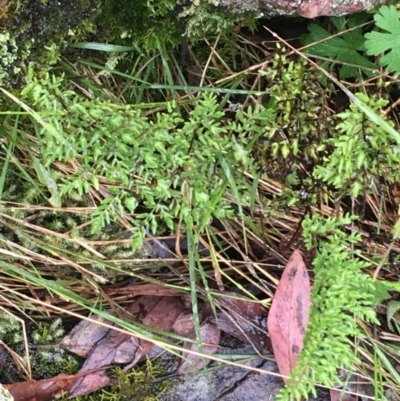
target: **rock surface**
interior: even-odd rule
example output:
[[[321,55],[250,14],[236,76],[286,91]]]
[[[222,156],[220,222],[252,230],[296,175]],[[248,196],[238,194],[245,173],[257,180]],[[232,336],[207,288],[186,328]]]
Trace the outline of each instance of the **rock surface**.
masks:
[[[251,370],[252,366],[274,373],[278,372],[275,362],[256,357],[244,363],[249,369],[233,366],[227,366],[204,373],[184,376],[165,393],[160,397],[160,401],[269,401],[273,401],[283,384],[282,379],[276,376],[257,372]],[[319,397],[310,399],[308,401],[329,401],[329,393],[324,391],[319,391]]]
[[[281,15],[295,15],[307,18],[315,18],[319,16],[330,16],[348,14],[371,9],[387,3],[387,0],[245,0],[221,0],[220,4],[226,7],[242,12],[254,11],[258,10],[263,13],[265,17],[271,17]]]

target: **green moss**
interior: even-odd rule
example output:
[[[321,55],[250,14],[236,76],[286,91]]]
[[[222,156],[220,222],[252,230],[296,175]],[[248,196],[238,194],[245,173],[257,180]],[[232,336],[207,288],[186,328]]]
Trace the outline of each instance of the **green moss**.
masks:
[[[254,23],[257,12],[243,10],[239,13],[235,10],[221,7],[219,0],[205,0],[199,1],[177,0],[133,0],[129,1],[117,0],[106,0],[99,16],[99,24],[109,33],[107,38],[114,43],[129,45],[133,42],[147,51],[159,51],[159,42],[168,47],[173,47],[181,44],[183,36],[187,36],[190,40],[195,40],[206,34],[211,35],[221,32],[230,30],[236,23],[245,21],[248,25]]]
[[[160,365],[149,360],[144,364],[129,371],[125,371],[119,367],[111,369],[108,373],[111,379],[112,385],[107,388],[103,389],[91,394],[75,398],[76,401],[157,401],[162,394],[171,386],[172,382],[158,381],[156,378],[166,373]]]
[[[79,370],[80,364],[79,358],[55,346],[64,335],[64,330],[61,319],[57,319],[50,323],[29,324],[27,330],[28,343],[31,344],[29,351],[29,356],[32,372],[32,377],[37,380],[53,377],[61,373],[70,374],[74,374]],[[23,328],[20,322],[15,316],[0,310],[0,340],[22,358],[25,354],[26,350],[23,342],[24,336]],[[18,374],[19,368],[9,353],[6,357],[8,366],[7,372],[1,372],[0,381],[5,382],[12,382],[21,380],[24,378]]]
[[[225,32],[229,31],[238,23],[251,26],[255,23],[256,18],[261,16],[257,6],[255,9],[251,4],[247,6],[242,1],[233,7],[224,7],[224,1],[218,0],[193,0],[180,15],[187,18],[187,31],[188,35],[193,37],[202,36],[209,33],[214,34],[220,32]]]
[[[49,211],[48,209],[40,210],[27,208],[23,209],[5,209],[5,213],[22,221],[30,221],[37,226],[54,231],[56,233],[68,234],[75,238],[79,238],[93,243],[92,247],[109,259],[120,262],[107,263],[96,258],[76,242],[66,240],[64,236],[37,233],[33,236],[29,235],[21,224],[14,222],[9,222],[9,226],[3,225],[0,229],[0,235],[37,253],[51,257],[53,250],[69,259],[78,263],[85,261],[85,267],[91,271],[100,272],[111,281],[115,281],[125,278],[132,269],[133,261],[124,261],[135,258],[147,258],[147,252],[145,248],[133,251],[131,241],[122,241],[111,246],[103,245],[95,245],[95,241],[104,241],[118,238],[126,234],[126,229],[116,224],[110,224],[98,233],[92,234],[92,216],[86,212],[72,214],[67,212]],[[3,194],[3,201],[18,202],[26,205],[47,206],[46,189],[39,186],[35,186],[21,178],[14,170],[10,169],[7,176],[7,182],[12,182],[17,184],[7,186]],[[54,268],[55,279],[64,279],[75,278],[78,274],[74,269],[67,265],[62,265],[62,268]],[[90,202],[83,196],[73,198],[65,197],[63,203],[64,208],[90,206]],[[45,274],[52,272],[52,266],[36,266],[37,270]]]
[[[140,45],[148,51],[158,48],[156,42],[161,38],[166,45],[175,45],[179,44],[181,35],[184,33],[184,25],[179,19],[179,12],[182,6],[176,5],[175,1],[168,0],[164,1],[130,0],[132,1],[118,0],[106,0],[103,5],[98,19],[98,23],[101,28],[107,35],[106,40],[115,44],[131,44],[132,42]]]
[[[93,0],[82,0],[74,3],[68,0],[48,0],[44,1],[16,0],[9,0],[7,6],[0,11],[0,85],[15,87],[21,85],[28,65],[33,65],[36,71],[46,70],[58,60],[60,51],[66,45],[66,40],[71,41],[71,37],[76,31],[80,33],[80,39],[84,38],[83,33],[89,30],[87,26],[82,31],[81,26],[87,24],[90,19],[94,17],[97,3]]]
[[[0,83],[9,75],[16,75],[20,72],[20,68],[16,66],[18,46],[16,44],[15,39],[10,38],[10,32],[0,33],[0,62],[3,67],[3,70],[0,70]]]
[[[16,344],[22,341],[22,333],[21,324],[15,316],[0,309],[0,340],[7,344],[7,345],[11,345]]]
[[[38,348],[33,348],[30,352],[30,358],[32,370],[32,374],[35,379],[42,379],[54,377],[60,373],[69,374],[74,374],[79,370],[80,364],[78,358],[62,349],[57,347],[51,348],[51,347],[59,342],[65,334],[61,319],[56,319],[50,324],[40,323],[34,331],[30,335],[31,343]]]

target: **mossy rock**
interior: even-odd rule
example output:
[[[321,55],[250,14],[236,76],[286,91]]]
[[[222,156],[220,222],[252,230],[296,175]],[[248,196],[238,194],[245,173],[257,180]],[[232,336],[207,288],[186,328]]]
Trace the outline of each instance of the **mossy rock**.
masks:
[[[181,44],[185,36],[195,39],[207,34],[209,35],[226,30],[230,30],[236,23],[245,21],[249,24],[255,21],[255,12],[223,8],[218,6],[219,2],[215,0],[194,1],[190,0],[104,0],[99,2],[94,0],[81,0],[72,2],[68,0],[0,0],[0,85],[13,88],[22,86],[28,65],[33,67],[39,73],[45,72],[56,63],[67,44],[92,40],[130,46],[135,45],[147,52],[159,51],[163,48],[172,48]]]
[[[68,0],[0,0],[0,85],[8,87],[17,87],[22,84],[28,65],[32,65],[38,71],[46,70],[57,61],[63,46],[73,38],[84,39],[86,33],[93,29],[92,21],[97,14],[97,2],[93,0],[82,0],[72,2]]]

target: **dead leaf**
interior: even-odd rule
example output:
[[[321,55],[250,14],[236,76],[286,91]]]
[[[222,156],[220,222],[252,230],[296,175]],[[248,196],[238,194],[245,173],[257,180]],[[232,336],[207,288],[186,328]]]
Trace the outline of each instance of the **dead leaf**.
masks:
[[[267,350],[271,351],[270,341],[266,333],[266,321],[267,311],[263,306],[256,302],[249,301],[237,298],[241,295],[230,292],[225,296],[220,296],[216,297],[222,306],[222,312],[217,314],[217,318],[211,317],[210,321],[215,322],[220,330],[237,338],[246,343],[250,343],[254,348],[260,352]]]
[[[194,323],[193,314],[194,313],[185,311],[178,317],[171,329],[173,332],[187,338],[193,338],[195,334]]]
[[[163,297],[156,306],[143,320],[143,324],[168,332],[170,331],[174,323],[184,310],[185,306],[180,297]],[[140,340],[140,348],[136,355],[134,360],[125,368],[127,369],[133,366],[144,357],[153,346],[153,342],[146,340]]]
[[[38,381],[32,380],[3,386],[10,392],[14,399],[14,401],[45,401],[59,398],[62,392],[69,392],[69,391],[76,381],[80,379],[80,375],[67,375],[61,374],[53,378]]]
[[[96,369],[96,371],[81,378],[71,390],[70,396],[74,396],[87,394],[103,387],[110,383],[110,379],[102,368],[110,365],[113,363],[129,363],[134,359],[139,345],[138,339],[132,336],[113,330],[92,322],[81,321],[60,343],[61,347],[82,356],[87,358],[80,371],[81,373]],[[126,313],[127,317],[141,319],[152,310],[159,301],[159,298],[152,296],[141,296],[134,301],[127,309]],[[98,320],[103,320],[96,317],[94,318]],[[112,323],[108,322],[111,327]]]
[[[70,392],[70,398],[90,393],[110,384],[110,380],[105,372],[105,368],[115,363],[129,364],[123,369],[127,370],[136,364],[151,351],[154,345],[150,340],[137,338],[110,328],[106,328],[95,322],[81,322],[61,341],[60,346],[83,357],[87,358],[79,374],[91,371],[79,380],[72,388]],[[120,311],[120,316],[137,320],[148,326],[167,332],[174,332],[187,337],[194,337],[194,323],[192,315],[187,312],[187,299],[183,296],[172,296],[172,292],[161,292],[157,286],[143,286],[142,290],[148,291],[153,294],[139,297],[133,301],[126,311]],[[255,344],[257,348],[263,350],[267,339],[265,329],[266,310],[259,304],[245,300],[229,298],[225,296],[219,296],[218,299],[224,310],[219,320],[224,321],[226,332],[240,332],[243,339]],[[204,304],[201,313],[206,322],[201,327],[201,331],[204,353],[211,354],[217,352],[220,336],[220,330],[210,316],[213,311]],[[190,353],[179,368],[178,375],[196,371],[208,363],[204,358]],[[192,351],[198,351],[197,344],[188,343]],[[154,291],[165,296],[159,297],[153,295]],[[233,293],[229,294],[236,298],[240,295]],[[106,322],[112,327],[111,322]]]
[[[109,328],[95,323],[83,320],[74,327],[68,335],[63,338],[59,344],[60,347],[76,354],[81,357],[86,358],[95,344],[105,337],[109,330]],[[111,325],[113,324],[100,317],[96,316],[92,319]]]
[[[198,344],[192,344],[190,348],[193,351],[199,352],[210,355],[215,353],[218,349],[220,338],[220,331],[215,324],[207,322],[201,326],[200,331],[202,343],[202,350],[199,350]],[[177,373],[182,375],[195,372],[207,366],[210,360],[203,357],[203,356],[195,354],[184,354],[185,359],[180,366]]]
[[[298,361],[299,354],[303,346],[303,339],[309,320],[309,310],[311,303],[310,298],[311,286],[308,272],[301,253],[299,250],[295,250],[289,260],[285,268],[273,299],[268,318],[268,330],[271,340],[273,350],[280,373],[285,376],[289,376]]]
[[[115,298],[124,297],[124,299],[133,298],[140,296],[153,296],[158,297],[165,296],[172,297],[181,296],[184,294],[174,289],[164,287],[166,286],[155,284],[129,284],[122,286],[119,284],[104,287],[104,292],[107,296]],[[95,289],[91,287],[86,287],[76,286],[72,289],[86,298],[89,298],[95,295]],[[52,297],[47,300],[54,305],[61,305],[65,302],[63,299],[56,297]]]
[[[110,332],[109,328],[96,323],[83,320],[71,330],[70,334],[64,337],[59,344],[60,347],[82,357],[86,358],[95,346],[101,342]],[[131,303],[127,310],[127,318],[131,318],[134,317],[140,320],[150,312],[159,301],[159,298],[151,296],[142,296]],[[97,316],[95,316],[91,319],[113,326],[113,323]]]
[[[234,292],[227,292],[222,295],[215,296],[216,298],[221,304],[225,308],[241,314],[243,317],[252,318],[256,320],[259,315],[260,319],[263,315],[265,317],[266,313],[265,309],[260,303],[244,299],[241,295]]]
[[[109,329],[105,335],[96,343],[92,344],[92,348],[80,372],[81,373],[98,368],[105,367],[117,363],[129,363],[127,369],[133,366],[142,359],[153,346],[152,342],[146,340],[142,340],[135,337],[115,330]],[[142,296],[129,306],[128,311],[131,317],[133,316],[148,326],[157,328],[162,330],[169,331],[179,315],[183,312],[184,307],[180,297],[165,297],[161,298],[152,296]],[[77,382],[71,390],[70,397],[87,394],[97,390],[109,384],[110,380],[103,369],[92,374],[88,374]],[[81,332],[77,338],[75,345],[84,343],[85,332]],[[74,352],[73,347],[68,347],[70,351]],[[92,331],[90,331],[90,339],[92,336]],[[69,346],[73,341],[69,341]],[[78,330],[75,334],[79,334]]]

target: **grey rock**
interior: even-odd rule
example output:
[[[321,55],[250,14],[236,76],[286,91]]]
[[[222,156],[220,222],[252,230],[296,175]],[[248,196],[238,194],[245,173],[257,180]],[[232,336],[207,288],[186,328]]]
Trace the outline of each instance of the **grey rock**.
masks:
[[[247,362],[241,363],[249,367],[248,369],[234,366],[226,366],[204,373],[184,376],[166,392],[160,397],[160,401],[266,401],[271,401],[275,400],[277,394],[284,384],[281,378],[265,373],[256,372],[251,370],[252,366],[269,372],[278,373],[276,363],[272,361],[267,361],[260,358],[255,358]],[[329,401],[329,393],[324,391],[319,391],[319,397],[307,400],[310,401]]]

